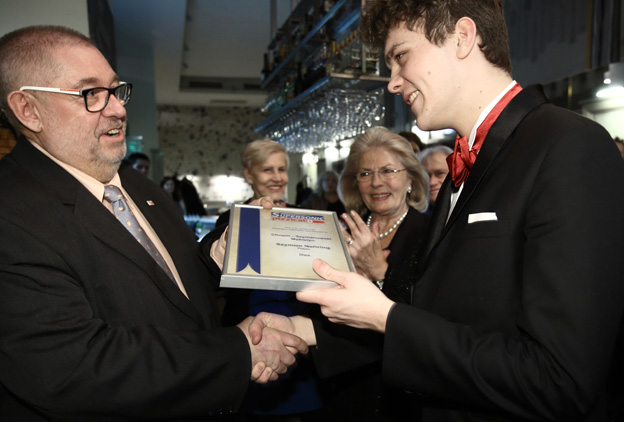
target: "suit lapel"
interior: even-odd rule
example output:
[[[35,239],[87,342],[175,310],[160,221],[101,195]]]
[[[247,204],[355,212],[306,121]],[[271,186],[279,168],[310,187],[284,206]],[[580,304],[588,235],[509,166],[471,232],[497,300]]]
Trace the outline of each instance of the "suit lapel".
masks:
[[[119,253],[126,256],[134,263],[140,266],[147,272],[151,274],[155,272],[152,263],[157,264],[129,232],[117,220],[112,213],[111,213],[97,201],[90,192],[86,191],[78,190],[76,195],[74,207],[74,213],[77,219],[97,237]]]
[[[62,168],[39,151],[25,139],[20,139],[12,152],[10,157],[38,180],[45,188],[51,192],[66,206],[72,208],[77,222],[89,230],[99,239],[110,246],[112,250],[124,255],[134,264],[140,266],[155,283],[164,295],[168,297],[175,306],[203,326],[203,319],[200,314],[152,258],[134,238],[98,200],[79,182]],[[135,189],[130,193],[135,201],[134,194],[141,189]],[[155,219],[148,219],[152,225]],[[159,228],[154,228],[160,235]],[[168,221],[165,216],[161,220]]]
[[[189,277],[185,276],[187,267],[192,265],[189,261],[189,257],[181,255],[179,249],[179,239],[183,234],[174,232],[179,226],[171,223],[172,215],[166,212],[161,201],[152,197],[149,190],[143,189],[141,185],[135,183],[135,178],[124,177],[122,170],[120,174],[124,188],[132,198],[136,205],[157,234],[170,255],[182,280],[186,280],[185,288],[192,299],[193,287]],[[135,241],[133,246],[138,246],[139,250],[135,254],[141,253],[143,255],[141,260],[136,263],[142,266],[148,266],[156,284],[167,297],[182,311],[202,325],[205,321],[201,314],[188,298],[179,289],[146,251]],[[132,240],[134,239],[126,229],[119,225],[122,231],[126,231]],[[125,169],[134,173],[135,169]],[[129,173],[133,176],[137,174]]]

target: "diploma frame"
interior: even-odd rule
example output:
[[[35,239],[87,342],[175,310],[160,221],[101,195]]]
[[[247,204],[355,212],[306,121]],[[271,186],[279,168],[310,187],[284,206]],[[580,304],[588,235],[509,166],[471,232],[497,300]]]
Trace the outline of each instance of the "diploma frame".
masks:
[[[335,212],[292,208],[275,207],[271,210],[251,205],[233,204],[231,208],[226,250],[220,285],[221,287],[251,289],[290,291],[299,291],[335,287],[336,283],[323,279],[313,271],[312,262],[317,258],[321,258],[335,268],[345,271],[355,271]]]

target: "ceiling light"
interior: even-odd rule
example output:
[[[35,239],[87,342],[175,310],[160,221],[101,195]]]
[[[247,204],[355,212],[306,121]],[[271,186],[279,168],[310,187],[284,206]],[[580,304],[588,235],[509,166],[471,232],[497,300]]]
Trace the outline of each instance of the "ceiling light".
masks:
[[[315,154],[311,152],[305,152],[307,153],[303,154],[302,159],[303,164],[308,165],[314,164],[318,162],[318,156]]]
[[[331,162],[333,163],[339,159],[339,151],[336,147],[332,145],[332,146],[328,147],[324,150],[324,154],[326,161]]]
[[[624,95],[624,87],[622,86],[612,86],[605,88],[601,89],[596,93],[596,97],[601,98],[611,98],[616,96],[620,96]]]

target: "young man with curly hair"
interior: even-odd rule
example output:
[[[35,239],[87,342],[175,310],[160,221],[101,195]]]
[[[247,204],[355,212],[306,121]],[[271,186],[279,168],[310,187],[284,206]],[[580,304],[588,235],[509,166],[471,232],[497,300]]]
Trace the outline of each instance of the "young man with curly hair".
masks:
[[[608,133],[601,126],[570,111],[550,104],[540,86],[521,87],[512,77],[505,20],[501,0],[377,0],[363,14],[361,32],[365,42],[382,47],[391,75],[388,91],[401,96],[416,117],[420,130],[455,129],[460,136],[449,162],[452,171],[443,184],[434,209],[410,304],[392,303],[375,285],[357,274],[337,271],[321,261],[314,262],[318,274],[341,285],[330,289],[297,293],[300,300],[320,304],[322,312],[333,322],[383,333],[383,375],[386,383],[412,392],[422,406],[423,421],[609,421],[609,381],[619,376],[614,366],[621,357],[617,350],[624,307],[623,264],[624,235],[624,166]],[[349,348],[333,348],[336,341],[318,324],[307,320],[277,321],[265,318],[263,324],[295,328],[309,344],[317,344],[316,357],[327,366]],[[362,225],[355,215],[345,218],[352,229]]]

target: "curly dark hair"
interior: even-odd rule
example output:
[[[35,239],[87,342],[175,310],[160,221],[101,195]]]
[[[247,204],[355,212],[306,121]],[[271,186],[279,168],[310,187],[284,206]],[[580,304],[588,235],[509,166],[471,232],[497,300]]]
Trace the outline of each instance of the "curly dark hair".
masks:
[[[375,0],[367,5],[362,12],[361,26],[359,30],[362,41],[366,44],[383,49],[386,40],[390,31],[405,24],[408,29],[413,30],[422,29],[427,39],[438,46],[442,44],[450,34],[454,32],[456,22],[463,17],[469,17],[475,22],[480,40],[479,47],[489,62],[511,74],[511,62],[509,49],[507,28],[504,17],[502,0]]]

